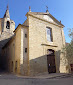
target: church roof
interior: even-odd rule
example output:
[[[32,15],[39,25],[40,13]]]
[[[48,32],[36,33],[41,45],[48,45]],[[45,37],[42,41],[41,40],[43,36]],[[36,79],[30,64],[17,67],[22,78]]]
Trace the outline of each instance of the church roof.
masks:
[[[48,15],[51,19],[55,20],[53,21],[55,22],[59,25],[63,27],[64,27],[64,25],[54,17],[48,12],[43,13],[45,12],[27,12],[26,16],[29,15],[36,17],[34,16],[39,15]],[[40,18],[39,16],[38,18]]]
[[[16,30],[17,30],[19,26],[30,27],[22,24],[19,24],[15,30],[13,31],[16,32]]]

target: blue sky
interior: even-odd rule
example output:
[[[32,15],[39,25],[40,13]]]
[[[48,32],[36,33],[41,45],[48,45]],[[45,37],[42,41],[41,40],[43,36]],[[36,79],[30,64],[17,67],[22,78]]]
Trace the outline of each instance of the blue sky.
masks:
[[[26,16],[25,15],[29,10],[29,6],[31,6],[31,11],[34,12],[45,12],[46,10],[46,6],[48,6],[48,9],[51,14],[58,20],[60,21],[60,19],[62,23],[65,27],[64,26],[64,31],[66,42],[70,42],[70,38],[68,36],[68,28],[73,28],[73,0],[8,0],[10,1],[6,0],[0,0],[0,18],[2,18],[6,10],[6,7],[9,2],[9,10],[11,19],[15,21],[16,25],[16,28],[18,24],[21,23],[21,24],[26,20]]]

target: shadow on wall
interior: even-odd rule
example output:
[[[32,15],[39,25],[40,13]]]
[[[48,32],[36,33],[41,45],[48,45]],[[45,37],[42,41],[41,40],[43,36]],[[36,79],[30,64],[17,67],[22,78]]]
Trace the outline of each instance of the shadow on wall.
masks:
[[[30,75],[33,75],[34,76],[38,74],[43,74],[43,73],[50,73],[48,72],[48,60],[47,60],[47,55],[43,55],[44,56],[38,57],[38,58],[35,58],[29,61],[29,64],[30,64]],[[60,68],[60,50],[55,52],[55,65],[53,65],[53,60],[51,61],[51,63],[53,66],[51,66],[52,68],[50,70],[54,73],[53,71],[56,69],[56,72],[59,73],[60,71],[59,71],[59,68]],[[54,70],[54,66],[56,67]],[[53,70],[53,71],[52,71]]]
[[[3,51],[3,47],[8,45],[6,43],[12,38],[8,38],[8,39],[1,40],[0,43],[0,69],[4,71],[6,70],[7,63],[6,59],[6,55]]]
[[[30,75],[34,75],[33,76],[38,74],[41,73],[47,72],[48,73],[47,58],[47,55],[45,55],[31,60],[29,61],[30,67]]]

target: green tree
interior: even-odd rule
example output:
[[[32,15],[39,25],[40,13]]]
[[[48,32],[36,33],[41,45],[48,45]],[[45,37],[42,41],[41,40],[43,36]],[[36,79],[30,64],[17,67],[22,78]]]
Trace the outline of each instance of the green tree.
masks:
[[[69,30],[69,37],[71,38],[71,42],[70,43],[66,43],[66,45],[64,49],[63,48],[63,53],[65,50],[66,54],[67,55],[65,55],[68,60],[69,58],[73,59],[73,28]]]

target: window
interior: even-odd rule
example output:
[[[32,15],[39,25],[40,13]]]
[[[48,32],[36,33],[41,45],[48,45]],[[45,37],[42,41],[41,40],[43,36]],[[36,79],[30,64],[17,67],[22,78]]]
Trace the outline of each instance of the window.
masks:
[[[6,26],[7,29],[10,29],[10,23],[11,22],[7,21]]]
[[[25,48],[25,53],[27,53],[27,48]]]
[[[46,30],[47,34],[47,39],[50,43],[51,42],[53,41],[52,36],[52,29],[49,27],[48,26]]]
[[[25,38],[27,38],[27,34],[25,34]]]

